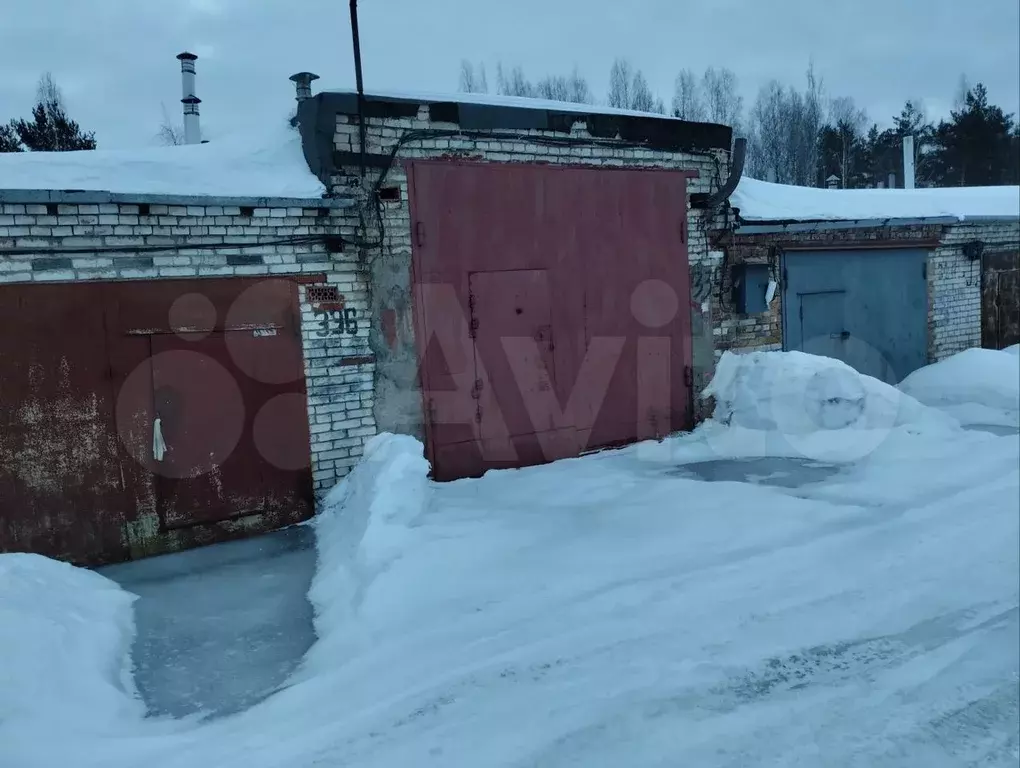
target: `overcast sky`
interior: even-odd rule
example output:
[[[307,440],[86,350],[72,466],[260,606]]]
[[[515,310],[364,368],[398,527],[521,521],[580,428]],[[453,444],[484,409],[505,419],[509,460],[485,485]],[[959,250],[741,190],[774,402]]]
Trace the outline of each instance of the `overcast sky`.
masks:
[[[852,96],[878,123],[886,123],[907,98],[921,98],[931,115],[947,114],[961,75],[986,84],[992,100],[1014,114],[1020,106],[1020,0],[647,0],[361,0],[361,29],[366,89],[455,91],[461,58],[486,62],[493,85],[495,63],[521,64],[532,78],[578,66],[600,98],[604,100],[612,58],[629,57],[668,105],[675,75],[682,68],[728,67],[736,72],[748,107],[760,87],[772,77],[801,86],[808,61],[812,57],[830,96]],[[347,0],[4,0],[0,18],[0,121],[30,113],[39,74],[49,69],[64,91],[69,112],[107,148],[154,145],[163,106],[179,120],[180,74],[175,55],[185,49],[199,54],[197,86],[204,134],[212,138],[245,127],[285,119],[292,106],[293,88],[288,75],[306,69],[323,76],[316,88],[346,88],[354,84]]]

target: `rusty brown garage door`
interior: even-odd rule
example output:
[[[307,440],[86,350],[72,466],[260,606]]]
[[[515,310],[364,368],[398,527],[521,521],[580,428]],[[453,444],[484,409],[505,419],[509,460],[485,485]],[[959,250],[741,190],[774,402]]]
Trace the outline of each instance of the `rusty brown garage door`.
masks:
[[[427,449],[437,480],[477,475],[490,468],[532,465],[691,426],[690,379],[691,351],[687,225],[686,172],[494,164],[447,161],[417,161],[410,165],[416,329],[424,399]]]
[[[982,258],[982,346],[986,348],[1001,349],[1020,342],[1020,249],[998,252],[985,253]]]
[[[312,513],[308,428],[295,285],[285,281],[232,279],[11,286],[0,287],[0,538],[0,551],[31,551],[83,564],[105,563],[244,535],[307,519]]]

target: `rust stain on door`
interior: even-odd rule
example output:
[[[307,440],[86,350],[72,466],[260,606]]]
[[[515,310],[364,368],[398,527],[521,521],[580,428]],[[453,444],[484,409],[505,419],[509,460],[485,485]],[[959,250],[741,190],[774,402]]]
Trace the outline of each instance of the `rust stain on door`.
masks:
[[[306,519],[313,513],[305,391],[294,285],[281,280],[228,280],[0,286],[0,292],[0,530],[0,551],[30,551],[82,564],[111,562],[250,534]],[[157,460],[154,439],[158,418],[166,419],[167,455]],[[251,327],[281,328],[279,334],[257,336]],[[222,420],[233,414],[233,423],[227,431]]]
[[[0,386],[0,551],[32,551],[81,562],[88,560],[84,552],[101,551],[114,559],[124,554],[119,535],[125,507],[113,413],[113,387],[108,374],[106,340],[101,312],[80,311],[94,300],[101,308],[100,291],[94,286],[33,286],[32,291],[3,290],[0,295],[0,356],[5,361]]]
[[[984,254],[982,261],[982,347],[994,349],[1002,349],[1020,342],[1020,250]]]

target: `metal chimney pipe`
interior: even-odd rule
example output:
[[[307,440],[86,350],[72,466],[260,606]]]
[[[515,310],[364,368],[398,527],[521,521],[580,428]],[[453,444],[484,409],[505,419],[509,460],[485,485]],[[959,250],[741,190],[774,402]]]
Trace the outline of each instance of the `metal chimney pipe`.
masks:
[[[896,177],[895,173],[888,173],[888,188],[892,189],[896,187]]]
[[[296,100],[299,102],[311,98],[312,94],[311,89],[311,83],[315,80],[319,79],[318,75],[308,72],[299,72],[288,78],[295,83],[296,91]]]
[[[176,57],[181,62],[182,80],[182,97],[184,124],[184,138],[186,144],[196,144],[201,143],[201,136],[199,118],[199,105],[201,101],[195,94],[195,65],[196,55],[188,52],[183,52]]]
[[[913,135],[904,135],[903,140],[904,187],[904,189],[915,189],[915,144]]]

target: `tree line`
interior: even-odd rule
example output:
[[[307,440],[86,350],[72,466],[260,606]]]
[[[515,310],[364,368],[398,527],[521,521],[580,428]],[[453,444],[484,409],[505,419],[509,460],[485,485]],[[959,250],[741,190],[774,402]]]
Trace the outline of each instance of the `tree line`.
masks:
[[[85,132],[67,114],[62,93],[50,73],[41,76],[37,88],[37,99],[29,119],[13,119],[7,124],[0,123],[0,152],[43,151],[66,151],[95,149],[97,145],[94,132]]]
[[[972,86],[962,77],[949,117],[935,122],[928,118],[922,101],[909,98],[898,116],[892,116],[892,126],[882,129],[848,96],[829,96],[813,66],[809,65],[802,89],[773,80],[763,86],[746,114],[736,75],[727,68],[708,67],[701,75],[683,68],[676,77],[668,114],[685,120],[720,123],[733,126],[735,135],[748,139],[747,173],[752,177],[805,186],[824,186],[831,180],[840,188],[866,188],[904,184],[903,137],[914,136],[915,182],[917,186],[971,186],[1020,184],[1020,123],[988,100],[987,89],[980,83]],[[532,83],[519,65],[509,69],[497,65],[495,88],[496,94],[594,104],[597,100],[585,77],[576,68],[568,75],[550,75]],[[604,103],[611,107],[667,115],[665,100],[653,93],[642,71],[619,57],[611,65],[608,90]],[[489,92],[485,66],[463,61],[460,74],[461,92]]]

